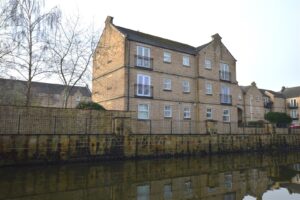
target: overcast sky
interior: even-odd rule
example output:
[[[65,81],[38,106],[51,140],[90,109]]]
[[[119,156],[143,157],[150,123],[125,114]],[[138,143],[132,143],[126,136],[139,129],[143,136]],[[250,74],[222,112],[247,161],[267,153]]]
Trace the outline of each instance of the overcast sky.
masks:
[[[218,33],[220,34],[224,43],[237,60],[237,79],[240,85],[248,85],[253,81],[257,82],[257,87],[279,91],[283,85],[287,87],[300,86],[300,1],[296,0],[209,0],[205,1],[201,0],[154,0],[150,1],[134,0],[46,0],[47,7],[57,5],[62,9],[64,15],[69,15],[78,11],[84,19],[85,23],[93,23],[96,28],[102,30],[106,16],[109,15],[114,17],[114,23],[117,25],[162,37],[195,46],[199,46],[210,41],[213,34]]]

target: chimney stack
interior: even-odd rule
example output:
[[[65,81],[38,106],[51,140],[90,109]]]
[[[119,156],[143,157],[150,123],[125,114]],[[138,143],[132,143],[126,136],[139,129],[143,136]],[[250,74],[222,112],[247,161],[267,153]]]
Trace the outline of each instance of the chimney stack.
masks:
[[[109,16],[108,15],[105,21],[105,24],[113,24],[113,17]]]
[[[222,37],[217,33],[211,36],[213,40],[216,40],[219,41],[217,40],[221,41]]]
[[[285,86],[282,86],[281,92],[282,92],[286,89]]]

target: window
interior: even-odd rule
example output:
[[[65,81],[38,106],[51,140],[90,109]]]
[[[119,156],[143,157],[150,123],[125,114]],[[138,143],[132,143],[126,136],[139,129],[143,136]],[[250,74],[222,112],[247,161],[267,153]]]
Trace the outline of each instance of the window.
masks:
[[[296,107],[297,106],[297,102],[296,99],[290,99],[290,107]]]
[[[172,185],[171,184],[167,184],[165,185],[164,186],[164,200],[171,200],[172,198]]]
[[[256,101],[259,102],[260,101],[260,97],[258,96],[256,96]]]
[[[230,81],[230,75],[229,68],[228,64],[222,63],[220,63],[220,79],[223,80]]]
[[[149,119],[149,105],[147,104],[139,104],[138,107],[138,119]]]
[[[189,93],[190,91],[190,86],[189,81],[185,80],[182,82],[183,90],[184,93]]]
[[[231,189],[232,187],[232,180],[233,182],[232,178],[232,174],[225,174],[224,177],[224,184],[226,188]]]
[[[207,59],[206,58],[204,64],[206,69],[211,69],[212,67],[211,60]]]
[[[206,110],[206,118],[208,119],[212,119],[212,108],[211,107],[207,107]]]
[[[184,107],[184,112],[183,113],[184,119],[191,119],[191,108],[189,107]]]
[[[81,97],[79,96],[76,97],[76,101],[78,104],[81,100]]]
[[[241,101],[242,99],[242,95],[240,93],[238,96],[238,100]]]
[[[223,122],[230,122],[230,111],[228,109],[224,109],[223,112]]]
[[[163,61],[166,63],[171,63],[171,53],[168,52],[164,52],[163,57]]]
[[[183,56],[183,65],[186,66],[190,66],[190,57],[188,56]]]
[[[297,110],[291,110],[290,113],[291,118],[295,119],[296,118],[298,117],[298,113]]]
[[[231,104],[232,100],[230,93],[230,89],[229,87],[225,85],[221,85],[220,99],[221,103],[226,104]]]
[[[172,116],[172,110],[171,105],[165,105],[164,108],[164,117],[167,118],[171,118]]]
[[[212,95],[212,84],[210,83],[206,83],[206,94],[208,95]]]
[[[137,96],[142,96],[151,97],[152,95],[151,81],[151,77],[147,75],[139,74],[137,76],[137,84],[136,91]]]
[[[150,68],[151,66],[150,49],[150,48],[145,47],[141,46],[137,46],[137,51],[136,62],[136,66],[141,67]]]
[[[172,84],[172,83],[171,79],[164,79],[163,82],[163,89],[166,90],[171,90]]]
[[[150,185],[140,185],[142,186],[137,186],[137,200],[149,200],[150,198]]]

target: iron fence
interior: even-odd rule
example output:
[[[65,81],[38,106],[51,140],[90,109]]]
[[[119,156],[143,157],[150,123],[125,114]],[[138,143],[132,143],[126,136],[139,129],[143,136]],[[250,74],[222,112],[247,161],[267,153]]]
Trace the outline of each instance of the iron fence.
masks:
[[[27,115],[17,114],[19,115],[0,116],[0,134],[126,134],[124,133],[133,134],[208,134],[212,135],[217,134],[293,134],[300,134],[300,128],[275,128],[270,124],[263,124],[251,126],[244,124],[219,122],[217,121],[205,121],[183,120],[141,120],[128,117],[113,117],[112,115],[94,116],[80,115],[72,117]]]
[[[0,116],[0,134],[112,134],[113,130],[112,127],[112,116],[98,117],[77,116],[75,117],[63,117],[55,116],[49,117],[29,115],[14,115],[10,116]]]

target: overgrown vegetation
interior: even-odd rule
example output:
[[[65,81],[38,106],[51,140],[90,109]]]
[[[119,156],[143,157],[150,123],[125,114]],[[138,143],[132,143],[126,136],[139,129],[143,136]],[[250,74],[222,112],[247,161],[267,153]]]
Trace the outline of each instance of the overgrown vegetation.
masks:
[[[97,103],[90,101],[88,102],[81,102],[75,107],[78,109],[93,110],[106,110],[103,106]]]
[[[269,121],[270,123],[274,124],[278,127],[285,127],[291,123],[292,122],[292,118],[288,115],[286,113],[276,112],[270,112],[266,114],[265,115],[265,119]]]

